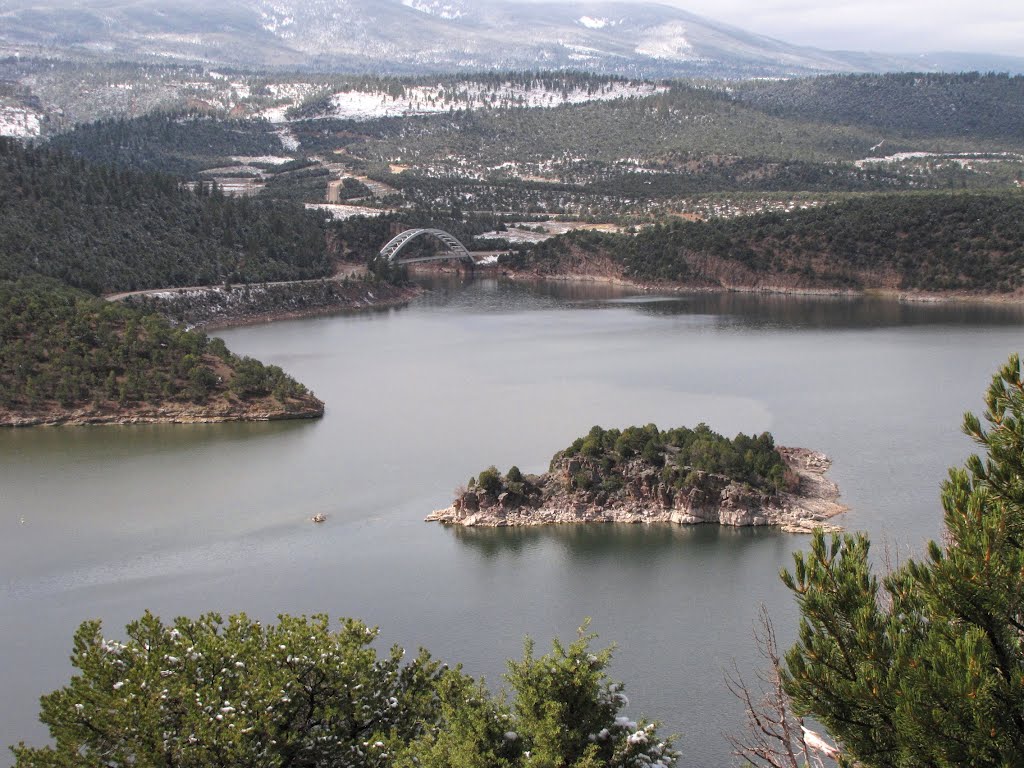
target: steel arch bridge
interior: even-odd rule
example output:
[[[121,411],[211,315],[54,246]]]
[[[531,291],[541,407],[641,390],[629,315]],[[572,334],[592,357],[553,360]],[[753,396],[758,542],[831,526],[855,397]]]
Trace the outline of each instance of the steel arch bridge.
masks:
[[[457,258],[468,264],[475,264],[468,250],[459,240],[449,233],[439,229],[422,228],[404,230],[388,242],[380,251],[380,256],[391,262],[399,262],[399,253],[412,241],[418,237],[425,235],[431,236],[439,240],[446,246],[447,252],[428,256],[406,259],[402,259],[400,263],[404,264]]]

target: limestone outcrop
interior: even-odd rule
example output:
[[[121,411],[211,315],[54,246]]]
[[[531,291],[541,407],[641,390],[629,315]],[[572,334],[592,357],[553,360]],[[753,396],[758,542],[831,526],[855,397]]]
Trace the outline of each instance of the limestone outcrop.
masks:
[[[309,393],[300,397],[289,398],[284,404],[271,397],[259,398],[250,401],[222,398],[203,404],[169,401],[156,404],[140,403],[121,407],[113,403],[97,403],[66,409],[50,409],[27,413],[17,413],[0,409],[0,427],[61,426],[155,424],[218,423],[240,421],[267,421],[321,418],[324,413],[324,403]]]
[[[619,467],[615,482],[610,485],[599,463],[576,456],[556,456],[549,473],[522,476],[521,481],[503,483],[501,490],[475,487],[459,493],[450,507],[432,512],[425,520],[465,526],[524,526],[577,523],[672,523],[684,525],[707,523],[731,526],[776,526],[786,531],[804,533],[819,527],[831,532],[840,528],[826,521],[848,508],[838,502],[839,488],[825,476],[832,463],[824,454],[801,448],[780,447],[776,448],[785,463],[787,480],[785,489],[761,490],[723,475],[697,471],[690,473],[683,488],[666,482],[659,468],[637,457]]]

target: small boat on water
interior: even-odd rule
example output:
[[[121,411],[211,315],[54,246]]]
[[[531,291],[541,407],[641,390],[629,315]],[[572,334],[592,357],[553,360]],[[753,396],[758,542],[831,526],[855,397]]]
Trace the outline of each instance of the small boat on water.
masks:
[[[327,518],[325,514],[322,513],[318,513],[311,518],[312,522],[317,523],[321,523],[325,522]]]

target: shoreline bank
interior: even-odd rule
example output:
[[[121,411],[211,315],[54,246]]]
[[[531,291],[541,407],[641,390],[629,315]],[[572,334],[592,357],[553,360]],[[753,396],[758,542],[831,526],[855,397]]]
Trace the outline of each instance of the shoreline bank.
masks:
[[[785,286],[762,285],[754,286],[735,285],[719,286],[695,285],[685,283],[636,281],[625,277],[589,273],[567,274],[542,274],[505,269],[498,274],[512,281],[524,283],[591,283],[614,286],[635,291],[640,294],[653,293],[688,295],[716,295],[739,294],[801,297],[806,298],[876,298],[904,303],[921,304],[972,304],[1012,306],[1024,307],[1024,294],[978,293],[943,293],[884,288],[849,289],[843,288],[796,288]]]
[[[118,426],[160,424],[206,424],[236,422],[263,422],[322,418],[325,410],[324,402],[310,395],[302,399],[281,403],[268,397],[251,402],[230,402],[225,400],[209,405],[197,405],[189,403],[167,402],[156,404],[144,404],[123,408],[111,403],[102,403],[62,410],[54,409],[27,414],[0,411],[0,428],[14,428],[78,426]]]
[[[419,286],[365,283],[361,281],[342,282],[335,279],[313,281],[163,289],[135,293],[107,299],[123,302],[128,306],[156,312],[174,323],[191,329],[216,330],[305,317],[389,309],[406,304],[424,292]]]

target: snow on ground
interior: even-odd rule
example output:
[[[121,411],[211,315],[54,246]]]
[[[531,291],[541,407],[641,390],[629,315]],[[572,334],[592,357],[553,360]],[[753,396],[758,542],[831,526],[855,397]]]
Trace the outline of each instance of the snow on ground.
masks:
[[[545,232],[533,232],[510,225],[507,230],[487,232],[477,236],[482,239],[494,239],[507,240],[510,244],[519,243],[539,243],[552,238],[555,235]]]
[[[621,23],[621,20],[617,21],[606,18],[597,18],[589,16],[582,16],[577,20],[580,24],[589,29],[602,29],[611,26],[616,26]]]
[[[215,176],[207,180],[214,182],[224,195],[231,196],[254,196],[260,194],[266,185],[260,178],[254,177],[247,178],[236,176]],[[185,187],[194,190],[198,184],[194,182],[186,182]]]
[[[866,158],[856,161],[855,164],[858,168],[862,168],[866,165],[887,163],[900,162],[912,159],[917,159],[931,157],[940,157],[940,154],[929,152],[903,152],[883,157],[874,157]]]
[[[506,230],[489,232],[476,236],[483,239],[503,239],[511,243],[539,243],[570,231],[579,230],[586,230],[608,232],[621,232],[622,228],[611,224],[600,224],[577,221],[546,221],[544,222],[522,222],[509,224]]]
[[[581,56],[591,57],[603,53],[600,50],[592,47],[577,45],[564,42],[560,42],[563,48],[575,52]]]
[[[294,17],[287,13],[287,8],[280,8],[272,7],[273,13],[269,13],[263,9],[259,9],[259,14],[263,23],[261,25],[263,29],[273,34],[278,34],[282,37],[287,38],[292,36],[288,28],[292,26],[295,21]]]
[[[801,200],[777,200],[764,199],[753,201],[718,201],[698,200],[684,206],[675,214],[687,219],[724,219],[755,215],[770,212],[789,213],[799,210],[805,210],[826,204],[825,202],[811,199]]]
[[[666,87],[649,83],[614,82],[603,85],[592,92],[582,87],[564,93],[560,90],[548,90],[540,86],[526,87],[507,83],[496,87],[472,82],[464,82],[452,85],[420,86],[405,89],[402,95],[394,96],[382,91],[347,90],[335,93],[330,99],[331,109],[320,117],[329,118],[365,120],[383,117],[438,113],[467,109],[525,107],[536,108],[585,103],[592,101],[647,97],[664,92]],[[287,105],[280,105],[260,111],[259,115],[271,122],[286,122]]]
[[[309,96],[322,87],[311,83],[301,82],[286,82],[282,83],[269,83],[265,85],[266,91],[276,100],[288,99],[294,102],[299,101]]]
[[[261,169],[242,164],[235,166],[227,166],[204,169],[199,173],[208,176],[239,177],[263,177],[263,173]]]
[[[283,156],[231,156],[232,161],[245,165],[250,165],[254,164],[263,165],[283,165],[293,161],[295,158]]]
[[[358,216],[376,217],[395,212],[393,210],[373,208],[362,206],[335,204],[324,204],[306,203],[305,208],[309,210],[319,210],[329,213],[334,220],[343,220]]]
[[[0,106],[0,136],[20,138],[31,138],[39,136],[41,132],[41,113],[23,107],[7,106]]]
[[[265,109],[257,115],[273,124],[284,123],[287,121],[286,112],[292,108],[292,104],[286,104]]]
[[[292,152],[297,151],[300,147],[300,142],[294,133],[290,128],[284,128],[277,132],[283,148],[286,151]]]
[[[428,2],[424,0],[402,0],[402,5],[425,14],[430,15],[437,16],[443,19],[450,20],[459,19],[465,14],[457,5],[450,3],[438,2],[435,0]]]
[[[657,59],[677,61],[687,61],[697,58],[693,51],[693,47],[686,38],[686,27],[682,22],[673,21],[645,30],[645,38],[636,46],[635,53]]]
[[[854,162],[858,168],[863,168],[868,165],[874,165],[890,163],[898,163],[913,160],[930,158],[938,160],[945,160],[957,163],[964,167],[968,167],[972,163],[997,162],[1024,162],[1024,155],[1010,152],[986,153],[938,153],[918,151],[919,152],[903,152],[883,157],[869,157]]]

